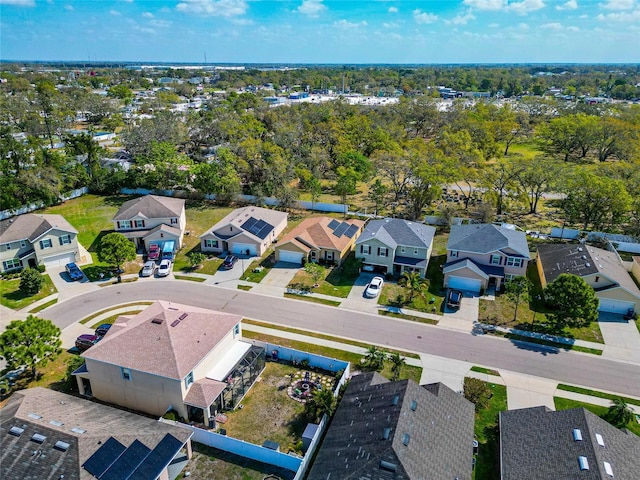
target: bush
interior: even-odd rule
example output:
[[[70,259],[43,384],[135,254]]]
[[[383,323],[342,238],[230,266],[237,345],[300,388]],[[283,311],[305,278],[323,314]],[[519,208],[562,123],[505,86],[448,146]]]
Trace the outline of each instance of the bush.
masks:
[[[20,276],[20,285],[19,287],[22,292],[27,295],[34,295],[38,293],[42,287],[44,283],[44,279],[41,273],[37,269],[28,268],[23,271]]]
[[[492,393],[486,383],[478,379],[468,377],[464,379],[464,395],[466,399],[475,404],[475,408],[476,412],[484,408],[492,396]]]
[[[46,269],[46,268],[44,264],[40,264],[37,266],[37,270],[41,273],[44,273]]]

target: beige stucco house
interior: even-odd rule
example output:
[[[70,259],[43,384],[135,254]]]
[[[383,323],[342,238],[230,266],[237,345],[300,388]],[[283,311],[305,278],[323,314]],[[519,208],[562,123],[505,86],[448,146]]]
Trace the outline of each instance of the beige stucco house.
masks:
[[[139,250],[148,251],[151,244],[157,244],[161,247],[168,242],[174,242],[176,252],[181,248],[186,225],[185,200],[176,198],[151,195],[145,195],[125,202],[112,219],[115,231],[123,235],[134,242]]]
[[[620,314],[625,314],[631,309],[637,312],[640,308],[640,291],[629,274],[616,252],[605,250],[587,245],[569,244],[544,244],[538,246],[538,256],[537,265],[543,287],[552,282],[562,273],[572,274],[582,277],[594,290],[599,300],[598,311]]]
[[[102,340],[82,354],[85,364],[75,372],[80,393],[92,396],[102,401],[158,416],[172,409],[185,419],[209,426],[217,412],[234,408],[265,366],[265,350],[241,340],[241,316],[163,301],[158,301],[137,315],[119,317]]]
[[[24,214],[0,222],[0,250],[1,272],[9,271],[29,267],[35,268],[39,264],[50,266],[62,265],[80,260],[77,237],[78,232],[62,215],[46,214]]]
[[[356,258],[361,259],[365,267],[371,267],[376,271],[386,274],[400,275],[405,272],[418,272],[421,277],[425,276],[432,249],[433,239],[436,231],[434,227],[415,222],[399,219],[388,219],[374,220],[369,222],[356,242],[355,247]]]
[[[447,246],[447,260],[443,268],[445,287],[477,293],[493,285],[498,291],[505,282],[517,276],[522,276],[526,275],[527,266],[530,259],[530,255],[525,233],[508,227],[490,224],[473,224],[469,225],[452,225]]]
[[[304,220],[295,228],[283,237],[275,247],[277,261],[293,263],[300,265],[307,261],[316,262],[325,262],[340,265],[351,250],[362,231],[365,222],[358,220],[348,220],[342,221],[327,217],[312,217]]]
[[[200,236],[202,252],[209,252],[218,253],[229,252],[240,255],[262,256],[272,243],[280,235],[287,225],[288,213],[255,206],[248,206],[234,210],[217,223],[206,232]]]
[[[640,282],[640,256],[634,256],[632,262],[631,273],[639,284]]]

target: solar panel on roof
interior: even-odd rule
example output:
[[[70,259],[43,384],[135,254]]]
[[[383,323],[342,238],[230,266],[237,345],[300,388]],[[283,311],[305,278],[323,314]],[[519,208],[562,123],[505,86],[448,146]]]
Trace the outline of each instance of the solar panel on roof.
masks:
[[[109,468],[100,478],[100,480],[119,480],[128,479],[131,475],[151,452],[151,449],[144,445],[143,443],[136,439],[118,459]]]
[[[167,433],[165,436],[144,460],[129,478],[129,480],[145,480],[157,478],[170,463],[182,447],[183,443],[171,435]]]
[[[127,448],[111,436],[82,466],[87,471],[94,476],[100,478]]]
[[[331,220],[331,221],[328,225],[329,228],[333,230],[335,230],[340,224],[340,222],[334,219],[335,220]]]
[[[254,217],[251,217],[245,221],[240,227],[248,231],[254,226],[257,221]]]
[[[352,238],[358,230],[358,226],[354,225],[351,225],[347,230],[345,233],[346,236],[350,238]]]
[[[343,222],[335,229],[334,234],[338,237],[340,237],[346,232],[350,225],[348,223],[344,222]]]

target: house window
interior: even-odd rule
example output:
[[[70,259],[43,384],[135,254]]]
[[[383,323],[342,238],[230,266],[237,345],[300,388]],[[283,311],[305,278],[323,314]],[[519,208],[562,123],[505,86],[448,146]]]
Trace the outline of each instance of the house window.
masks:
[[[4,249],[5,251],[9,251],[11,249],[11,245],[12,244],[8,243],[4,245]]]
[[[596,276],[594,281],[597,283],[598,281],[599,283],[599,276]]]
[[[131,381],[132,377],[131,374],[131,370],[127,368],[121,367],[120,370],[122,379],[126,380],[127,381]]]
[[[403,245],[401,248],[401,253],[405,253],[405,248]]]
[[[507,257],[506,264],[508,266],[521,267],[522,265],[523,259],[514,257]]]
[[[361,245],[361,253],[365,255],[369,255],[371,252],[371,246],[369,245]]]
[[[450,256],[453,258],[457,258],[458,256],[458,251],[453,251],[453,249],[450,253]]]
[[[15,258],[9,260],[3,261],[3,270],[9,270],[19,268],[21,267],[21,263],[19,259]]]
[[[388,251],[388,249],[386,248],[378,248],[378,256],[383,257],[387,257]]]
[[[40,248],[43,249],[52,248],[52,243],[51,239],[45,239],[40,241]]]
[[[171,218],[171,222],[172,226],[174,224],[178,224],[178,218]]]
[[[505,279],[506,281],[510,281],[514,279],[515,277],[516,279],[516,275],[512,274],[505,274]]]
[[[414,255],[417,255],[418,253],[418,248],[414,248]]]
[[[330,251],[326,251],[328,252],[325,252],[325,259],[328,260],[333,260],[334,258],[334,252]]]
[[[189,388],[190,385],[194,383],[194,377],[193,372],[190,372],[185,378],[185,388]]]
[[[234,339],[235,337],[235,336],[239,335],[240,331],[240,327],[239,324],[236,324],[234,327]]]
[[[21,248],[25,248],[26,247],[26,243],[23,239],[20,243]]]
[[[218,248],[218,241],[216,240],[205,239],[205,247],[208,248]]]
[[[123,220],[125,221],[118,221],[118,228],[121,229],[130,229],[131,227],[131,221],[127,220]]]
[[[60,245],[64,245],[72,243],[71,242],[71,236],[67,234],[59,237],[59,241]]]
[[[501,263],[501,256],[499,255],[491,255],[490,262],[493,265],[500,265]]]
[[[134,223],[135,228],[144,228],[145,226],[144,220],[135,220]]]

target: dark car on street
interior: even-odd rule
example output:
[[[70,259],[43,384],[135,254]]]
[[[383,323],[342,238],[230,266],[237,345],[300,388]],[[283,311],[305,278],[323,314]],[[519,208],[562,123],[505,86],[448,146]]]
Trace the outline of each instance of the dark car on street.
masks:
[[[90,334],[84,334],[76,338],[75,345],[80,352],[84,352],[94,345],[99,341],[100,337]]]
[[[102,324],[95,329],[95,335],[99,337],[103,337],[107,333],[111,326],[111,324],[105,323],[107,324]]]
[[[461,300],[463,296],[462,292],[458,290],[450,290],[447,297],[447,305],[449,308],[456,309],[460,307],[461,301]]]
[[[65,265],[65,269],[71,280],[74,281],[82,280],[84,276],[82,272],[78,266],[74,263],[69,263]]]
[[[222,268],[225,269],[232,269],[235,264],[237,263],[238,259],[238,257],[234,255],[227,255],[222,264]]]

